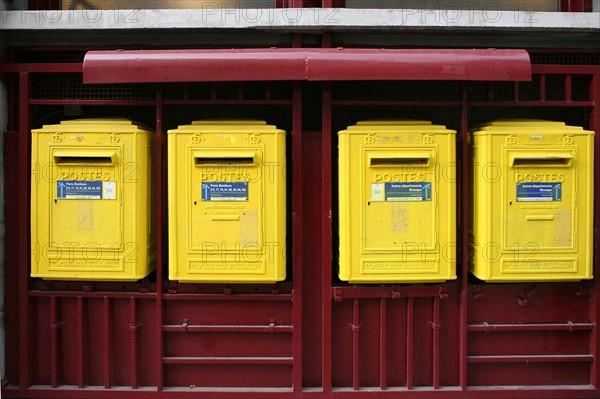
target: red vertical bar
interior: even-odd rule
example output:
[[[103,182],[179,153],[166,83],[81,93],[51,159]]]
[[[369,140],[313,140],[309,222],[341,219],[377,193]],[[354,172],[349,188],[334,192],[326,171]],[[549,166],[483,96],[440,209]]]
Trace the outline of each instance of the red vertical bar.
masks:
[[[30,230],[29,208],[30,194],[30,152],[29,148],[30,136],[29,132],[31,120],[29,103],[30,93],[30,75],[26,72],[20,73],[19,84],[19,161],[18,171],[19,181],[18,191],[19,199],[19,225],[18,258],[19,278],[18,282],[19,290],[19,384],[22,389],[28,388],[31,384],[31,362],[29,324],[30,313],[29,292],[29,264],[30,256],[29,252]]]
[[[407,365],[406,369],[407,375],[407,389],[413,389],[413,330],[414,308],[414,299],[411,297],[407,299],[407,325],[406,323],[407,331],[406,329],[407,337]]]
[[[302,154],[303,150],[302,135],[302,91],[300,82],[295,82],[293,90],[292,131],[292,172],[293,176],[292,183],[292,226],[293,248],[293,282],[294,286],[293,319],[294,330],[293,343],[293,386],[294,392],[300,394],[302,391],[303,371],[302,356],[303,349],[302,344],[303,288],[302,270],[303,258],[303,199],[303,173]]]
[[[380,339],[380,387],[383,391],[387,389],[387,304],[386,299],[382,298],[380,300],[380,323],[379,327]]]
[[[593,8],[593,2],[589,0],[560,0],[560,12],[591,12]]]
[[[77,379],[79,388],[83,388],[85,385],[85,376],[86,370],[85,353],[84,330],[85,319],[84,314],[83,298],[81,296],[77,296],[77,340],[76,344],[77,352],[78,368],[78,372]]]
[[[322,234],[323,244],[322,248],[323,284],[323,310],[322,333],[323,351],[322,353],[323,391],[330,394],[332,387],[332,306],[330,291],[332,283],[332,169],[332,148],[331,105],[331,86],[329,82],[323,82],[322,87],[322,190],[323,195],[322,200]]]
[[[546,75],[544,74],[540,74],[540,101],[546,101]]]
[[[58,385],[58,370],[59,366],[58,361],[58,352],[59,336],[58,330],[60,327],[58,320],[56,298],[55,296],[51,296],[50,301],[50,330],[51,334],[50,353],[50,365],[51,387],[55,389]]]
[[[572,75],[568,73],[565,77],[565,101],[569,102],[572,101]]]
[[[163,165],[164,144],[163,135],[163,120],[162,85],[158,84],[156,88],[156,118],[155,155],[156,163],[155,167],[156,181],[156,210],[155,215],[156,219],[157,241],[157,263],[156,274],[157,278],[156,289],[157,290],[155,327],[156,335],[156,362],[157,368],[156,385],[158,391],[162,391],[164,381],[163,364],[162,360],[163,356],[164,339],[162,331],[163,319],[163,277],[164,251],[163,247],[164,241],[164,197],[166,181]],[[212,94],[215,95],[214,84],[212,86]]]
[[[292,46],[295,48],[301,48],[302,46],[302,34],[298,33],[294,33],[292,37]]]
[[[469,184],[472,184],[469,180],[469,152],[467,136],[468,132],[468,92],[466,82],[463,82],[461,89],[461,112],[460,127],[461,153],[462,159],[460,172],[462,185],[461,192],[462,238],[462,271],[459,282],[461,287],[460,306],[460,345],[460,357],[459,374],[460,386],[462,390],[466,390],[467,386],[467,327],[468,284],[469,238],[468,230],[469,222]],[[515,97],[518,93],[518,82],[515,87]]]
[[[105,328],[104,341],[104,351],[103,374],[104,388],[109,389],[111,386],[111,354],[112,348],[111,343],[112,327],[110,311],[110,299],[105,295],[103,303],[103,319]]]
[[[600,321],[600,286],[597,279],[600,275],[600,266],[597,255],[593,271],[595,278],[591,283],[592,287],[591,320],[594,327],[590,340],[590,351],[594,358],[590,372],[590,383],[600,391],[598,385],[600,382],[600,367],[598,363],[600,360],[600,334],[598,324]],[[590,98],[594,103],[590,117],[590,128],[596,132],[594,139],[594,187],[600,187],[600,87],[600,72],[596,72],[593,77],[592,84],[590,88]],[[598,230],[598,220],[600,213],[600,195],[596,189],[594,195],[594,211],[596,216],[594,229]],[[595,234],[595,249],[600,248],[600,238],[598,234]]]
[[[322,47],[325,48],[331,48],[331,33],[329,32],[324,32],[322,36]]]
[[[440,385],[440,298],[435,296],[433,306],[433,372],[433,389],[439,389]]]
[[[136,299],[132,297],[130,300],[129,318],[130,328],[130,341],[131,345],[130,350],[130,372],[131,388],[136,390],[138,386],[137,377],[138,344],[137,335],[137,331],[138,329],[136,315]]]
[[[15,97],[16,95],[15,80],[9,75],[6,80],[7,84],[8,93],[10,93],[8,96],[8,130],[11,131],[15,130],[15,127],[17,122],[14,117]]]
[[[358,390],[360,386],[359,380],[360,370],[360,359],[359,352],[360,348],[359,341],[360,324],[359,313],[359,301],[356,297],[353,301],[353,314],[352,329],[353,351],[353,389]]]

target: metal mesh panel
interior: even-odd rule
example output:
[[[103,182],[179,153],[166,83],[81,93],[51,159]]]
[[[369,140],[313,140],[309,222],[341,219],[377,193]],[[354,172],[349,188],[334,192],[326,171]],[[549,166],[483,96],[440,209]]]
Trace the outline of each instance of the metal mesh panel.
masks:
[[[533,75],[531,82],[520,82],[519,87],[519,97],[521,101],[540,101],[540,75]]]
[[[345,83],[335,83],[333,86],[333,100],[355,100],[366,99],[388,101],[456,101],[460,100],[460,83],[453,81],[435,81],[431,82],[423,81],[358,81],[351,84]]]
[[[546,100],[551,101],[562,101],[566,100],[565,85],[565,75],[546,75]]]
[[[82,63],[86,52],[86,50],[23,50],[15,52],[14,58],[14,62],[21,63]]]
[[[485,101],[487,98],[487,83],[478,81],[472,81],[467,83],[467,96],[470,101]]]
[[[83,85],[81,74],[63,73],[57,74],[37,74],[33,75],[33,99],[45,100],[60,99],[87,100],[149,100],[154,99],[155,93],[153,85],[145,84],[134,84],[124,85],[108,84],[104,85],[96,84],[89,84]]]
[[[9,100],[8,105],[9,106],[8,113],[8,129],[14,131],[19,130],[20,116],[20,99],[19,82],[18,75],[9,75],[7,87]]]
[[[530,53],[530,57],[532,64],[555,65],[600,65],[600,53]]]
[[[494,92],[494,101],[514,101],[514,82],[494,82],[493,86]]]
[[[590,91],[592,80],[592,75],[572,75],[572,99],[575,101],[590,101]]]

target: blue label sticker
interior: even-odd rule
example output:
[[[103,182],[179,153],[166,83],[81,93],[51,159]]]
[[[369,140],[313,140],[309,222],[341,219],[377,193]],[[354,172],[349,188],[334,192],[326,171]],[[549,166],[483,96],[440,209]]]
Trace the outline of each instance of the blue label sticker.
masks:
[[[385,201],[431,201],[432,195],[432,189],[431,182],[394,182],[392,183],[385,183]]]
[[[202,201],[248,201],[248,182],[215,182],[213,183],[202,183],[201,191]]]
[[[102,199],[102,193],[103,181],[90,181],[68,180],[57,180],[57,199]]]
[[[562,183],[552,183],[532,182],[530,183],[517,183],[516,196],[517,201],[522,202],[541,202],[562,201]]]

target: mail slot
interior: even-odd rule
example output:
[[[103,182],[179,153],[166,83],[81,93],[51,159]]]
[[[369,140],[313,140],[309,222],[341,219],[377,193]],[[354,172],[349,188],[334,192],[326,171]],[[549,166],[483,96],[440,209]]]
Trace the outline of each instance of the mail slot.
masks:
[[[514,120],[500,120],[473,128],[471,137],[472,173],[471,199],[473,212],[470,227],[470,269],[475,276],[485,281],[502,282],[573,281],[592,278],[593,198],[593,132],[561,122],[537,120],[518,119]]]
[[[408,120],[362,121],[339,132],[339,279],[353,283],[396,283],[439,282],[456,278],[456,188],[455,131],[428,121]]]
[[[47,125],[32,131],[31,220],[31,276],[59,280],[89,280],[134,281],[146,277],[155,267],[155,226],[152,207],[153,132],[126,119],[83,119],[64,121],[56,125]]]
[[[263,121],[251,120],[219,120],[196,121],[168,132],[169,223],[169,279],[185,282],[216,282],[268,283],[285,279],[286,265],[286,231],[285,132]]]

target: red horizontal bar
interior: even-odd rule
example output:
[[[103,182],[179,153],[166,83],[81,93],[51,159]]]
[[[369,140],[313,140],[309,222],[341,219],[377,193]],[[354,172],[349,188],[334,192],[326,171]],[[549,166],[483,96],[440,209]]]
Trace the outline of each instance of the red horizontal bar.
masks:
[[[157,392],[155,387],[143,387],[133,390],[128,387],[118,387],[105,390],[94,385],[84,389],[76,389],[71,386],[60,386],[56,389],[49,389],[49,386],[38,385],[29,390],[8,389],[2,392],[9,398],[46,399],[63,399],[67,398],[96,399],[100,397],[109,397],[113,399],[127,399],[131,398],[150,399],[169,399],[173,398],[198,399],[200,392],[202,399],[231,399],[242,394],[244,398],[265,399],[291,399],[293,396],[290,388],[276,388],[266,387],[254,388],[202,387],[167,387]]]
[[[163,357],[163,364],[248,364],[252,365],[271,364],[293,364],[293,357]]]
[[[245,332],[276,333],[291,333],[295,330],[292,325],[180,325],[169,324],[171,325],[163,325],[163,332],[185,332],[202,333],[225,332],[230,332],[234,333]]]
[[[505,399],[509,393],[511,399],[546,399],[550,398],[561,399],[587,399],[597,397],[598,390],[591,385],[557,386],[542,386],[514,386],[470,387],[468,391],[462,391],[458,388],[452,387],[441,387],[438,391],[428,387],[421,387],[417,390],[409,391],[405,388],[390,388],[384,392],[377,388],[354,391],[347,388],[333,388],[331,393],[323,393],[320,388],[307,388],[302,391],[302,398],[311,399],[364,399],[372,398],[397,399],[400,392],[405,398],[416,399],[429,399],[433,398],[446,399]],[[289,399],[296,397],[290,388],[249,388],[245,389],[235,388],[193,387],[168,387],[161,391],[156,391],[155,387],[145,387],[134,390],[116,387],[109,390],[102,390],[97,387],[89,387],[85,389],[76,389],[68,387],[60,387],[56,389],[38,385],[28,390],[13,389],[7,388],[4,392],[7,398],[48,399],[62,399],[66,398],[97,399],[99,395],[110,393],[110,398],[121,399],[135,398],[146,399],[169,399],[173,398],[190,399],[197,399],[200,393],[204,399],[230,399],[235,396],[242,395],[246,398],[275,399]]]
[[[165,294],[162,299],[169,300],[200,301],[204,300],[209,301],[288,301],[292,302],[292,295],[287,294],[269,295],[249,295],[243,294],[221,295],[191,294]]]
[[[594,356],[590,354],[582,354],[580,355],[574,354],[572,355],[495,355],[467,356],[468,363],[508,363],[541,362],[594,362]]]
[[[468,106],[481,106],[485,107],[494,106],[521,107],[589,107],[594,106],[594,101],[498,101],[494,102],[486,101],[475,101],[473,102],[468,102]]]
[[[83,64],[83,83],[129,83],[162,82],[288,80],[331,81],[354,80],[460,80],[531,81],[531,66],[528,53],[524,50],[470,49],[337,49],[271,48],[266,49],[186,50],[143,50],[91,51],[86,54]]]
[[[95,292],[69,291],[30,291],[29,295],[33,297],[46,297],[69,298],[75,298],[79,297],[86,298],[98,298],[121,299],[129,299],[133,298],[138,299],[156,299],[156,293],[145,293],[123,292],[105,292],[99,291]]]
[[[339,287],[333,287],[331,290],[331,294],[332,298],[339,299],[381,298],[388,298],[393,299],[419,297],[439,297],[441,292],[445,292],[445,289],[441,286],[430,285],[432,286],[408,286],[386,287],[380,287],[376,286],[370,287],[357,286]]]
[[[29,101],[29,104],[34,105],[114,105],[118,106],[125,105],[133,105],[140,106],[138,105],[149,106],[156,106],[156,100],[88,100],[80,99],[66,100],[44,99],[34,99]]]
[[[293,104],[292,100],[246,100],[242,99],[232,100],[206,99],[196,99],[192,100],[188,99],[183,99],[179,100],[163,100],[163,105],[287,105],[291,105]]]
[[[373,100],[365,99],[363,100],[333,100],[332,103],[333,106],[440,106],[447,107],[452,106],[459,107],[462,103],[459,101],[428,101],[384,100]]]
[[[478,323],[476,324],[469,324],[467,327],[468,331],[483,332],[506,331],[590,331],[594,329],[594,325],[591,323],[529,323],[502,323],[496,324]]]

